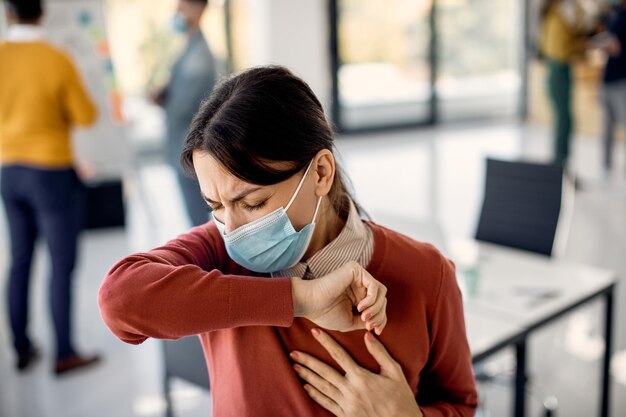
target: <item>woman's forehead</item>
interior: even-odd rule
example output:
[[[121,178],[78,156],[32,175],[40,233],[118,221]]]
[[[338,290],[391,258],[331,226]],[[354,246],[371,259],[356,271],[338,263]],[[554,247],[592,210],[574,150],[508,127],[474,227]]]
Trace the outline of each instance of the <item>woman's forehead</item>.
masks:
[[[206,152],[198,151],[194,151],[193,157],[196,173],[202,193],[205,197],[213,201],[222,201],[231,200],[244,193],[254,190],[255,191],[268,189],[276,187],[273,185],[262,186],[247,182],[239,178],[230,172],[212,155]]]
[[[207,171],[209,170],[215,173],[218,173],[222,175],[231,175],[223,164],[218,161],[213,155],[205,151],[199,150],[194,150],[192,155],[194,167],[198,173],[198,170]]]

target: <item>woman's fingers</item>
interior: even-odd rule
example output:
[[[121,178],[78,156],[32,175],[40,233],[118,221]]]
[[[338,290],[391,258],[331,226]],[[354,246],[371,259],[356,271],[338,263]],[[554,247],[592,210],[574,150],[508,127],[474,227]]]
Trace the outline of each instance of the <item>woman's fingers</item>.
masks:
[[[387,300],[385,296],[381,293],[379,296],[374,305],[368,308],[361,314],[361,318],[366,324],[366,329],[370,330],[377,326],[380,326],[384,320],[386,316],[386,308]]]
[[[334,401],[328,397],[323,394],[318,390],[314,387],[308,384],[305,384],[304,387],[305,390],[310,397],[321,406],[336,416],[342,416],[343,412],[339,405]]]
[[[374,330],[377,335],[378,335],[379,337],[383,330],[386,326],[388,320],[386,316],[382,324],[378,326],[375,327]]]
[[[387,298],[383,298],[381,304],[381,305],[377,312],[372,316],[367,316],[367,320],[365,322],[365,329],[369,331],[374,329],[378,335],[384,328],[387,322],[387,312],[386,314]]]
[[[343,377],[339,372],[329,365],[310,355],[299,351],[295,351],[290,354],[291,359],[304,367],[309,369],[334,386],[340,389],[343,382]]]
[[[369,275],[364,269],[360,268],[360,270],[354,272],[359,275],[355,277],[355,281],[353,285],[359,286],[362,288],[364,287],[366,291],[365,297],[358,302],[357,306],[357,311],[362,312],[366,309],[374,304],[377,298],[379,287],[382,285],[372,278],[367,275]]]
[[[379,336],[387,323],[386,310],[387,300],[386,296],[387,290],[385,286],[375,279],[363,268],[357,264],[352,264],[354,279],[352,286],[353,293],[357,293],[356,287],[362,292],[363,288],[366,290],[365,297],[357,303],[357,311],[361,312],[361,319],[365,325],[352,326],[358,328],[364,328],[368,331],[374,329]]]
[[[361,318],[365,323],[366,330],[370,330],[375,329],[376,333],[380,335],[387,321],[386,312],[387,299],[386,296],[387,291],[386,287],[379,282],[370,277],[369,279],[368,294],[359,304],[357,310],[362,311]],[[366,274],[368,272],[362,271]]]
[[[323,378],[319,375],[306,367],[298,364],[294,364],[294,369],[300,378],[301,378],[316,389],[327,397],[333,400],[333,401],[337,401],[342,394],[336,387],[327,380]]]
[[[346,350],[340,345],[329,335],[325,332],[319,329],[313,328],[311,332],[315,338],[337,363],[346,373],[354,372],[356,369],[360,368]],[[335,385],[340,389],[343,387],[340,385]]]
[[[393,359],[384,346],[378,339],[369,332],[367,332],[364,337],[366,348],[376,361],[381,367],[381,374],[391,377],[396,377],[400,374],[402,374],[401,368],[398,362]]]
[[[366,296],[358,303],[357,308],[358,312],[363,312],[368,308],[374,305],[379,299],[379,297],[386,297],[386,287],[381,283],[375,279],[363,268],[359,266],[355,271],[356,276],[353,285],[365,287],[366,291]]]

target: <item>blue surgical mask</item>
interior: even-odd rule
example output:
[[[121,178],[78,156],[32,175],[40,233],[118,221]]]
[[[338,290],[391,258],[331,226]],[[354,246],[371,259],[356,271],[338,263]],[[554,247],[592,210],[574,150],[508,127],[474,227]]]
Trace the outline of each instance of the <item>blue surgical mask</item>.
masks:
[[[179,12],[172,17],[172,29],[177,33],[186,33],[188,29],[188,23],[184,16]]]
[[[225,232],[225,225],[214,218],[214,220],[225,243],[226,249],[231,259],[248,270],[261,273],[275,272],[287,269],[297,264],[303,257],[309,245],[315,226],[315,221],[321,202],[321,196],[318,200],[312,221],[299,231],[295,230],[287,214],[288,210],[298,194],[311,167],[311,162],[298,186],[286,207],[282,207],[256,220],[241,226],[231,232]]]

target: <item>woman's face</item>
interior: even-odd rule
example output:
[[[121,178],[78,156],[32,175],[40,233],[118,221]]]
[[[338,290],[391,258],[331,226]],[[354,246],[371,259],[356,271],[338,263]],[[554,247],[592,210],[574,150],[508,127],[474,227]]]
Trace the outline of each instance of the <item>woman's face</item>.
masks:
[[[213,216],[225,225],[225,230],[229,232],[243,225],[253,221],[281,207],[286,207],[304,174],[303,170],[284,181],[273,185],[261,186],[245,182],[227,171],[212,155],[203,151],[193,151],[193,163],[203,197],[207,203],[213,210]],[[327,166],[329,155],[332,159],[330,151],[323,150],[316,156],[299,192],[287,213],[294,227],[298,231],[312,221],[318,198],[327,195],[330,188],[325,177],[329,174]],[[334,160],[331,172],[334,176]]]

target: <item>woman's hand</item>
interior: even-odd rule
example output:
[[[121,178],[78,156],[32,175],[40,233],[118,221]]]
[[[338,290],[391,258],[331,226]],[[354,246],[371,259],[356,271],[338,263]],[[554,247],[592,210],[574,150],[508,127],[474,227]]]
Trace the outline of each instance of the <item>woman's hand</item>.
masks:
[[[305,317],[319,326],[328,329],[346,332],[360,329],[373,330],[380,335],[387,323],[386,308],[386,287],[375,279],[362,267],[356,262],[348,262],[341,267],[329,274],[314,280],[304,280],[297,278],[292,278],[292,286],[294,305],[294,316],[299,317]],[[355,307],[358,314],[354,312]]]
[[[345,372],[344,376],[327,364],[307,354],[300,352],[292,352],[290,356],[297,363],[294,368],[300,377],[306,382],[304,388],[312,399],[336,416],[347,417],[423,417],[422,413],[398,363],[389,354],[383,345],[369,331],[365,335],[365,343],[368,350],[381,367],[381,372],[376,374],[357,365],[349,354],[334,340],[326,333],[318,329],[313,329],[311,333]]]

